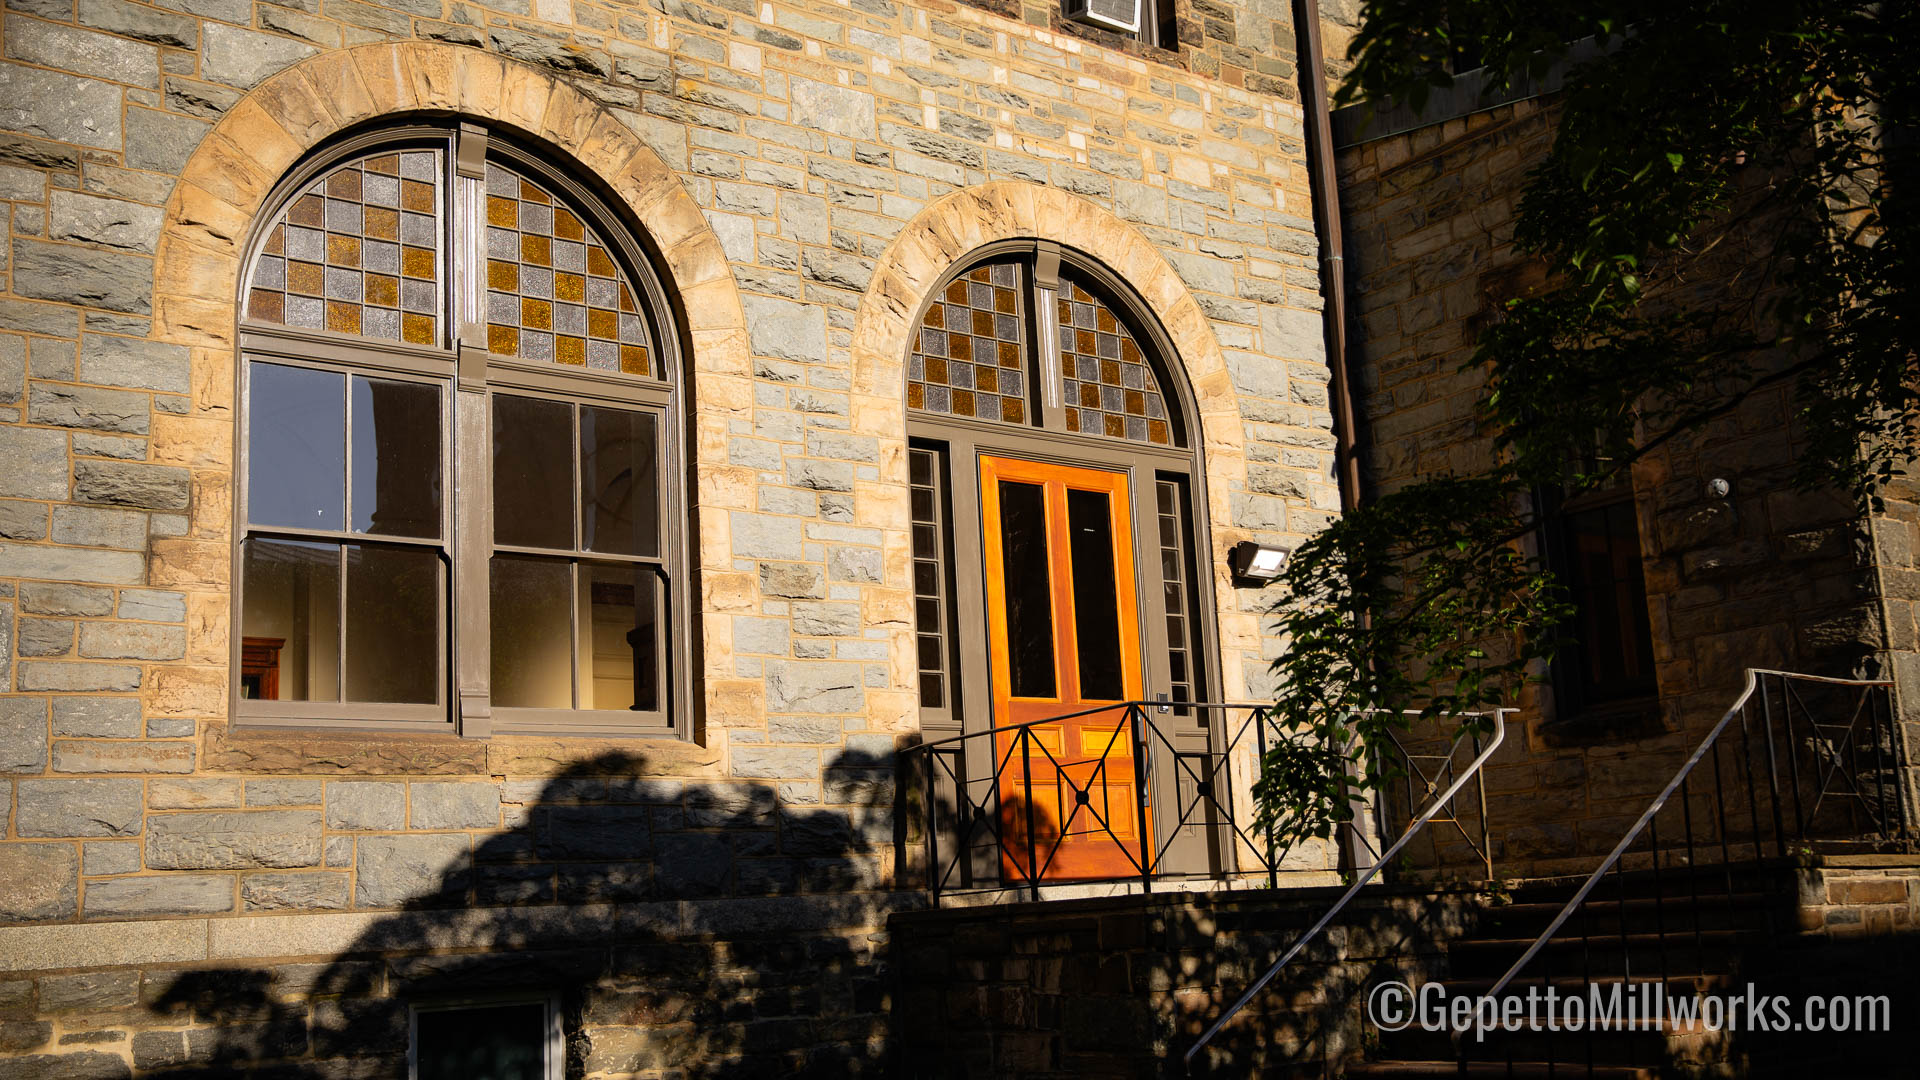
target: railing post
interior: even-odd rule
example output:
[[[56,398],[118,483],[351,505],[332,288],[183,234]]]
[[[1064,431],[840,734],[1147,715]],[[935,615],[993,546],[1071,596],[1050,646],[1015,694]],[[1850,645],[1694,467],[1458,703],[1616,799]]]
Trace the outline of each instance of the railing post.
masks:
[[[1769,699],[1765,691],[1765,683],[1763,678],[1759,684],[1762,711],[1761,722],[1765,728],[1769,785],[1776,844],[1776,857],[1784,858],[1786,853],[1783,816],[1781,808],[1778,777],[1779,767]]]
[[[1267,716],[1265,707],[1255,708],[1253,715],[1258,753],[1253,780],[1256,784],[1264,770],[1264,761],[1267,750],[1266,728]],[[1263,857],[1267,869],[1269,889],[1277,889],[1277,860],[1274,854],[1274,834],[1273,823],[1269,817],[1265,827],[1266,847]],[[1228,791],[1228,800],[1232,799],[1232,792]],[[1250,797],[1253,790],[1249,787]]]
[[[925,805],[925,817],[926,843],[928,862],[927,868],[931,907],[939,908],[942,879],[938,854],[936,807],[934,784],[933,751],[924,750],[921,754],[923,779],[923,797]]]
[[[1035,820],[1031,771],[1031,727],[1022,727],[1017,734],[1021,741],[1022,757],[1024,813],[1026,820],[1026,837],[1027,859],[1024,871],[1028,879],[1032,900],[1040,900],[1040,886],[1037,872]]]
[[[1149,795],[1147,784],[1148,771],[1146,757],[1150,750],[1145,726],[1151,722],[1146,715],[1137,705],[1127,705],[1129,734],[1133,741],[1133,765],[1135,777],[1136,807],[1136,828],[1140,851],[1140,868],[1143,893],[1150,893],[1152,886],[1152,853],[1155,839],[1149,835],[1148,806]]]

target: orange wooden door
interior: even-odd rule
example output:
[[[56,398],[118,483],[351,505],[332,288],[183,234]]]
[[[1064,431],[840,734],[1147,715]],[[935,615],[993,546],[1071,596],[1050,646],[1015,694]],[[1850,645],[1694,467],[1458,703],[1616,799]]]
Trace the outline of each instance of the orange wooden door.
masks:
[[[1139,872],[1142,807],[1126,710],[1115,708],[1080,717],[1067,715],[1141,698],[1141,666],[1127,474],[995,457],[981,457],[979,469],[994,727],[1037,721],[1025,743],[1012,733],[996,736],[996,764],[999,768],[1004,870],[1010,880],[1065,880],[1127,876]],[[1034,869],[1026,867],[1031,834]]]

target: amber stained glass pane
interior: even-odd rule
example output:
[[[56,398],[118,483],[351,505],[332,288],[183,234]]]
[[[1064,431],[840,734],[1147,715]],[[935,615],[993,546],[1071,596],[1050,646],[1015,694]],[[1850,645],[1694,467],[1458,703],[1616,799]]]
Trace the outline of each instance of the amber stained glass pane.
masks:
[[[1161,445],[1172,445],[1172,436],[1163,392],[1136,339],[1126,325],[1106,303],[1070,279],[1063,277],[1057,301],[1063,397],[1068,430]]]
[[[245,311],[249,320],[430,346],[441,344],[442,279],[440,250],[442,152],[420,148],[351,160],[309,183],[280,211],[254,264]]]
[[[923,411],[1019,424],[1027,421],[1021,296],[1018,270],[1014,263],[993,263],[975,268],[952,282],[929,307],[921,322],[908,363],[908,406]]]
[[[555,193],[499,164],[490,162],[486,167],[487,213],[487,316],[489,351],[500,355],[638,375],[656,375],[646,323],[632,299],[632,284],[601,237]]]

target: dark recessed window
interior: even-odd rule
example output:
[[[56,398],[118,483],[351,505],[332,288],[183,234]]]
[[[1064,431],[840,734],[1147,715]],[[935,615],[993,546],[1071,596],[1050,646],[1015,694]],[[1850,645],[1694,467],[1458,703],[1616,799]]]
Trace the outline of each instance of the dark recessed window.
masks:
[[[413,1013],[412,1080],[556,1080],[561,1075],[558,1031],[551,1002],[533,1002],[463,1007],[418,1007]]]
[[[1555,662],[1554,677],[1557,706],[1564,714],[1651,700],[1656,694],[1652,644],[1638,522],[1630,485],[1622,485],[1569,500],[1555,507],[1547,520],[1551,563],[1568,590],[1575,616],[1560,630],[1567,638]]]

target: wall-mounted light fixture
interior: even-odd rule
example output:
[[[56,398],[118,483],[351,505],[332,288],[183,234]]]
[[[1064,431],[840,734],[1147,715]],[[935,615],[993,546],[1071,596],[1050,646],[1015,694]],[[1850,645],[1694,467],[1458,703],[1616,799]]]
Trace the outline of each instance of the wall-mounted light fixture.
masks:
[[[1264,586],[1279,577],[1284,569],[1288,553],[1285,549],[1262,545],[1252,541],[1244,541],[1233,546],[1229,552],[1230,567],[1236,579],[1253,585]]]

